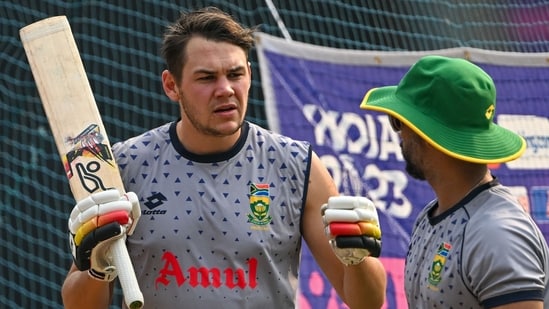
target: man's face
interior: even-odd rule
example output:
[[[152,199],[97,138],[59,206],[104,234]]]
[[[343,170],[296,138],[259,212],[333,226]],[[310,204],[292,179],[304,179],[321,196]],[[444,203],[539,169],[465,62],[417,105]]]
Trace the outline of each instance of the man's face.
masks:
[[[182,112],[183,123],[192,125],[199,133],[211,136],[228,136],[238,132],[244,120],[248,102],[248,95],[251,84],[251,70],[245,53],[240,47],[228,43],[211,41],[200,37],[194,37],[188,43],[186,53],[187,57],[182,73],[182,80],[176,85],[179,95],[179,102]]]

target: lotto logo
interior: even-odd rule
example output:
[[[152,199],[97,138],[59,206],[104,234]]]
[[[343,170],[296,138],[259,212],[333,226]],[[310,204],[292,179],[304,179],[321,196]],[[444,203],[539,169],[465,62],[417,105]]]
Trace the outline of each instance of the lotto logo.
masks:
[[[167,199],[162,193],[158,192],[146,198],[144,203],[143,204],[149,209],[142,209],[142,215],[148,215],[165,214],[166,210],[162,209],[158,209],[156,208],[162,205],[163,205],[166,200],[167,202]]]

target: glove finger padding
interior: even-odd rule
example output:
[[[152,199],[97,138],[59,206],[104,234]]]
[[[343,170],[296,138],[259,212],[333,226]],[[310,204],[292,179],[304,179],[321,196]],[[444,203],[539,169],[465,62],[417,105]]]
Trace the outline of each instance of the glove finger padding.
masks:
[[[362,235],[360,236],[336,236],[334,240],[336,247],[342,249],[363,249],[368,251],[368,256],[379,257],[381,253],[381,240],[375,238]]]
[[[71,240],[71,249],[73,252],[73,260],[78,269],[82,271],[89,270],[90,275],[97,279],[105,281],[111,281],[115,279],[117,275],[116,269],[112,264],[112,258],[110,255],[110,246],[117,240],[125,236],[125,228],[117,222],[112,222],[94,230],[85,236],[79,246],[75,245]]]
[[[325,229],[325,234],[329,237],[331,246],[334,252],[343,264],[348,265],[352,265],[360,263],[368,256],[379,257],[381,252],[381,231],[376,207],[371,200],[365,197],[345,196],[336,196],[329,198],[328,203],[321,206],[321,212]]]
[[[332,222],[327,225],[325,231],[326,235],[330,235],[335,237],[340,235],[347,236],[354,236],[367,235],[379,239],[381,238],[381,232],[380,228],[378,224],[374,222],[367,222],[363,221],[361,222],[351,222],[353,223],[345,222]]]
[[[69,228],[70,244],[74,262],[77,268],[82,271],[88,270],[91,276],[99,280],[108,281],[114,280],[117,275],[116,269],[112,264],[112,258],[110,252],[110,248],[115,241],[132,233],[141,214],[138,198],[132,191],[121,196],[118,190],[112,189],[106,191],[95,193],[78,202],[71,213],[68,224]]]

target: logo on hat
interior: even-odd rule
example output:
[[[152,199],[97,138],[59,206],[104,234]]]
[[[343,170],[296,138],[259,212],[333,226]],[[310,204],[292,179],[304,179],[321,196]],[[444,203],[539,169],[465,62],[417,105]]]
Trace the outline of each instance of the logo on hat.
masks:
[[[486,111],[485,115],[486,117],[486,119],[491,120],[493,117],[495,112],[495,108],[493,104],[491,104]]]

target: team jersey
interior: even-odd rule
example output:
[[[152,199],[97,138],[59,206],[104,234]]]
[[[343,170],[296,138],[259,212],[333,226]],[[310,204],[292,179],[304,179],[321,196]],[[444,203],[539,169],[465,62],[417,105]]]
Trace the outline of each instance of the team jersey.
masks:
[[[434,217],[429,216],[437,205],[436,201],[431,202],[419,215],[413,229],[405,267],[405,287],[409,308],[419,309],[426,308],[487,308],[523,300],[545,300],[545,308],[549,308],[549,290],[548,285],[549,255],[545,238],[531,218],[507,189],[495,179],[475,189],[456,205],[441,215]]]
[[[127,240],[128,248],[144,298],[145,308],[294,308],[301,244],[300,222],[306,194],[311,156],[310,144],[276,134],[248,122],[243,123],[241,136],[235,146],[227,152],[213,155],[199,156],[187,151],[178,140],[173,122],[112,146],[127,190],[135,192],[140,198],[142,214],[135,231]]]

